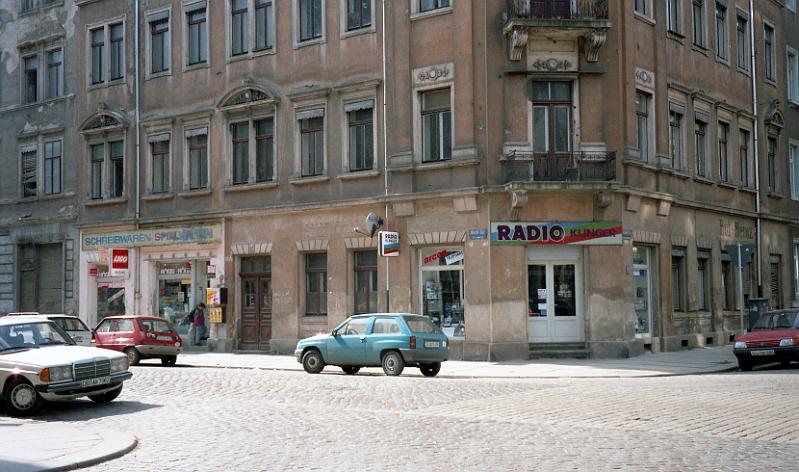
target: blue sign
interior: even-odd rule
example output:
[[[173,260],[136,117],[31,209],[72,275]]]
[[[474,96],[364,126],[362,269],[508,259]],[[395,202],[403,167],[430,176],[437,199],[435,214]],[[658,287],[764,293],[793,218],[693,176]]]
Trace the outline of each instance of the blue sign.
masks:
[[[487,230],[483,229],[476,229],[474,230],[470,230],[469,233],[469,239],[472,240],[483,240],[487,239]]]

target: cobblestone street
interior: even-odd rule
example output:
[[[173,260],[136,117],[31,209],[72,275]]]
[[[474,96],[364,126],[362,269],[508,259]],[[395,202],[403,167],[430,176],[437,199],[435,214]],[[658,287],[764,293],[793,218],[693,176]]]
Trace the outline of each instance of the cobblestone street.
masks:
[[[670,471],[761,470],[795,470],[799,457],[799,423],[795,422],[796,392],[799,387],[799,369],[642,379],[431,379],[405,375],[395,379],[379,375],[344,376],[328,366],[324,375],[247,369],[173,368],[146,365],[134,368],[134,378],[117,401],[104,406],[82,401],[50,405],[42,418],[74,425],[89,424],[129,432],[139,438],[139,447],[123,457],[88,469],[97,471],[278,470],[656,470]]]

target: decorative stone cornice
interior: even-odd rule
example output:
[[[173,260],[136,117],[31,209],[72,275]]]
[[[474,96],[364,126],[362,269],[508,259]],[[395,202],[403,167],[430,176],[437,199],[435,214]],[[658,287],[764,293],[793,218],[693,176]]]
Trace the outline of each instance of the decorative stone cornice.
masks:
[[[466,231],[449,231],[446,232],[408,233],[409,244],[413,246],[435,244],[455,244],[465,242],[466,236]]]
[[[319,251],[327,251],[329,243],[328,240],[301,240],[296,242],[296,246],[298,251],[302,252]]]
[[[266,242],[244,243],[233,243],[230,249],[232,255],[240,255],[271,254],[272,248],[272,241]]]

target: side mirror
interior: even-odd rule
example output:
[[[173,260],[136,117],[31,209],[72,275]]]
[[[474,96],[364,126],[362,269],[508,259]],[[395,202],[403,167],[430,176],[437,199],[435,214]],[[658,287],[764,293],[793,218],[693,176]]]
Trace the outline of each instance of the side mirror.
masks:
[[[338,333],[336,329],[334,329],[331,331],[331,335],[335,337],[336,336],[338,336]]]

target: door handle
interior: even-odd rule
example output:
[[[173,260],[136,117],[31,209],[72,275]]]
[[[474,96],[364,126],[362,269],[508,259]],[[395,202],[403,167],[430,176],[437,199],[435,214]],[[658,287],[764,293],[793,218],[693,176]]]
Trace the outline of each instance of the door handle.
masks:
[[[359,338],[361,343],[365,343],[366,341],[366,340],[365,336],[362,336]]]

